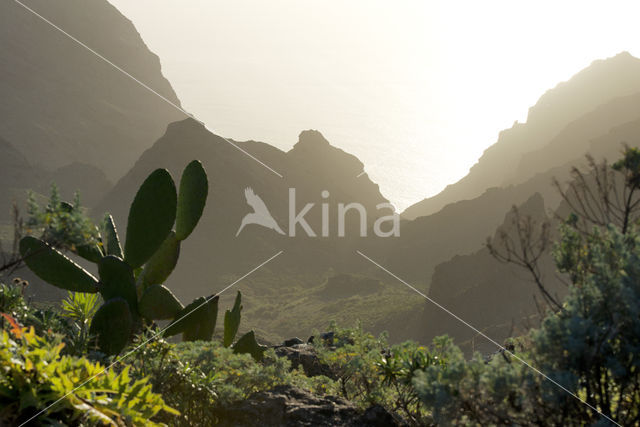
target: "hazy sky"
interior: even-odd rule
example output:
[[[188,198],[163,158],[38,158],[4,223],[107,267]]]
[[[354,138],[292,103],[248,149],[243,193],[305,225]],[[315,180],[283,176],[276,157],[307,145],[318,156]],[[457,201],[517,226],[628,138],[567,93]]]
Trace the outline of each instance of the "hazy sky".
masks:
[[[220,1],[208,0],[109,0],[134,22],[148,46],[160,56],[164,73],[171,82],[184,106],[216,133],[239,140],[253,139],[267,142],[283,149],[290,149],[302,129],[319,129],[331,143],[359,156],[371,178],[380,184],[382,192],[400,209],[433,194],[465,175],[485,149],[495,141],[500,130],[511,126],[515,120],[525,121],[527,110],[543,92],[576,73],[596,59],[608,57],[625,50],[640,57],[640,2],[499,1],[439,2],[416,1],[332,0],[315,1],[291,0]]]

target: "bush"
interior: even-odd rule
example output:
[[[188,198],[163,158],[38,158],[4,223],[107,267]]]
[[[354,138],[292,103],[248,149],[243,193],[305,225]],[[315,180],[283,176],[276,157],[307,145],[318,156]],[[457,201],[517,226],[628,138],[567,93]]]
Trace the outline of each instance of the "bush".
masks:
[[[338,377],[338,391],[341,396],[356,403],[363,409],[378,404],[392,411],[400,413],[410,422],[415,425],[427,422],[427,413],[413,387],[412,380],[416,372],[433,364],[443,365],[446,361],[445,357],[433,354],[425,347],[411,341],[389,347],[385,334],[377,337],[363,331],[362,326],[358,325],[354,328],[340,328],[332,324],[328,338],[314,341],[319,353],[320,361],[328,366],[331,371]]]
[[[494,357],[487,363],[477,354],[472,361],[465,361],[459,349],[449,342],[439,343],[449,358],[445,368],[434,364],[417,375],[413,383],[423,403],[431,411],[436,422],[452,422],[488,424],[526,424],[581,425],[608,422],[607,417],[622,425],[637,425],[640,421],[640,254],[640,232],[637,227],[630,227],[625,234],[611,226],[605,232],[598,229],[586,236],[568,223],[562,227],[562,238],[554,251],[558,268],[572,279],[570,292],[560,311],[547,315],[539,329],[531,331],[528,343],[518,347],[518,356],[601,412],[604,417],[573,396],[513,358],[506,352]]]
[[[291,371],[289,361],[285,358],[277,357],[272,349],[265,352],[263,360],[258,362],[248,354],[237,354],[230,348],[226,348],[218,341],[200,341],[171,344],[161,340],[152,342],[140,349],[131,363],[133,375],[142,377],[149,376],[155,392],[162,394],[170,405],[181,412],[180,422],[161,414],[158,419],[180,425],[211,425],[217,422],[220,408],[232,402],[248,398],[252,393],[271,389],[280,384],[292,384],[311,391],[322,393],[335,391],[335,384],[329,379],[324,377],[308,378],[300,371]]]
[[[9,316],[5,317],[12,325],[11,334],[3,328],[0,341],[0,425],[15,425],[25,422],[42,410],[53,404],[37,421],[43,424],[64,424],[156,425],[149,419],[162,411],[173,414],[178,413],[165,404],[161,396],[151,391],[151,386],[146,379],[131,380],[128,367],[119,373],[82,358],[60,355],[64,344],[59,340],[46,340],[36,334],[34,328],[22,328]],[[78,390],[74,390],[75,386],[82,385]]]
[[[37,334],[42,335],[49,334],[53,332],[65,334],[69,331],[67,323],[53,307],[45,306],[40,308],[34,307],[26,302],[24,298],[24,290],[28,283],[20,278],[15,278],[11,284],[5,284],[0,282],[0,313],[6,313],[22,325],[34,327]],[[7,324],[7,319],[4,317],[0,317],[0,325],[4,329]]]

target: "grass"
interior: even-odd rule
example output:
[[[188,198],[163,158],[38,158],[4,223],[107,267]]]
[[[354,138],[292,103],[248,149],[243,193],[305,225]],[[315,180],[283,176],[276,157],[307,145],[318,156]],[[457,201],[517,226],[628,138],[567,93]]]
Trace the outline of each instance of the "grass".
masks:
[[[242,328],[255,330],[258,336],[269,343],[276,344],[288,338],[296,336],[304,340],[315,331],[325,331],[332,321],[345,325],[352,325],[361,320],[364,329],[376,333],[393,328],[393,323],[398,323],[398,319],[419,312],[424,306],[424,299],[396,283],[384,283],[374,292],[361,292],[342,297],[332,297],[327,294],[324,281],[314,285],[303,285],[291,279],[281,279],[279,287],[273,287],[258,280],[240,284],[237,289],[243,292],[243,312]],[[234,292],[230,292],[221,298],[221,309],[228,307],[233,303]]]

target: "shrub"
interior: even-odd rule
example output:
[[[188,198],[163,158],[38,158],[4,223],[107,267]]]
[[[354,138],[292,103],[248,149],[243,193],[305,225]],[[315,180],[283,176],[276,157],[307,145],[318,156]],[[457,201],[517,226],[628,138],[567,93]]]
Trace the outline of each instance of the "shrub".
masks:
[[[66,322],[53,307],[46,306],[41,308],[34,307],[26,302],[24,298],[24,289],[27,285],[27,282],[19,278],[15,278],[11,284],[5,284],[0,282],[0,313],[5,313],[9,315],[20,324],[34,327],[37,334],[43,335],[54,332],[67,334],[68,328]],[[0,317],[0,325],[4,328],[7,323],[6,317]]]
[[[604,231],[596,228],[590,235],[585,235],[568,222],[562,228],[562,238],[556,248],[555,257],[560,270],[567,273],[572,280],[570,292],[560,311],[547,315],[539,329],[530,331],[528,346],[519,347],[518,356],[588,403],[592,408],[505,353],[494,357],[487,363],[477,355],[470,361],[465,361],[457,347],[447,342],[445,351],[449,358],[445,368],[434,365],[419,373],[413,383],[418,394],[437,422],[472,422],[482,424],[528,424],[579,425],[605,423],[610,419],[622,425],[634,425],[640,422],[640,305],[640,232],[636,226],[629,227],[625,235],[613,226]],[[604,416],[591,409],[596,407]]]
[[[0,340],[0,422],[4,425],[16,425],[26,421],[51,404],[56,403],[38,418],[38,422],[45,424],[75,423],[79,424],[88,423],[94,425],[155,425],[150,419],[161,411],[174,414],[178,413],[165,404],[161,396],[151,391],[151,386],[146,379],[131,380],[128,367],[118,374],[86,359],[60,355],[64,345],[59,339],[48,341],[36,334],[34,328],[22,328],[8,315],[7,319],[12,325],[12,331],[2,330]],[[73,390],[78,384],[84,384],[77,390]]]
[[[217,422],[220,408],[232,402],[244,399],[256,392],[270,389],[277,385],[290,384],[315,392],[324,393],[335,391],[335,384],[326,377],[309,379],[300,371],[290,371],[290,362],[285,358],[278,358],[273,350],[268,350],[261,362],[257,361],[248,354],[238,354],[218,341],[201,341],[170,344],[165,341],[156,341],[142,348],[131,363],[133,375],[144,377],[149,376],[155,392],[162,393],[168,404],[181,411],[180,422],[173,419],[172,424],[189,425],[211,425]],[[170,421],[167,415],[160,414],[159,419]]]
[[[321,362],[328,365],[330,370],[338,377],[338,391],[345,399],[351,400],[363,409],[372,405],[379,404],[392,411],[399,412],[412,424],[420,424],[425,422],[427,414],[412,385],[412,379],[419,370],[434,364],[444,365],[445,357],[431,354],[427,348],[410,341],[390,347],[384,334],[377,338],[363,331],[362,326],[358,325],[354,328],[340,328],[332,324],[326,340],[314,340]]]

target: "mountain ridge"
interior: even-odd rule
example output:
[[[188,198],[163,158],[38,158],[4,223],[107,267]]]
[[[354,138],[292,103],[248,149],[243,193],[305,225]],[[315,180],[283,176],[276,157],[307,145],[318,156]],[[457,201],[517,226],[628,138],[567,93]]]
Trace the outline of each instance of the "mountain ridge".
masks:
[[[505,184],[504,179],[517,170],[517,162],[528,152],[533,151],[532,145],[540,147],[564,128],[570,122],[588,113],[602,104],[615,98],[640,92],[640,60],[624,52],[607,59],[597,60],[565,82],[560,83],[541,96],[534,106],[529,109],[529,116],[526,123],[515,123],[511,128],[500,131],[497,141],[485,150],[477,163],[472,166],[467,175],[455,183],[449,185],[441,192],[409,207],[402,213],[403,217],[410,219],[436,212],[450,202],[475,197],[486,188]]]
[[[81,46],[14,2],[1,2],[0,7],[0,37],[7,42],[0,45],[0,115],[0,134],[12,142],[17,149],[29,157],[32,164],[50,170],[76,162],[91,164],[103,170],[110,180],[116,179],[130,167],[143,150],[161,136],[167,123],[183,118],[183,114]],[[106,0],[61,0],[56,2],[33,0],[28,6],[136,77],[176,104],[180,103],[171,85],[162,75],[159,58],[150,52],[132,23]]]

